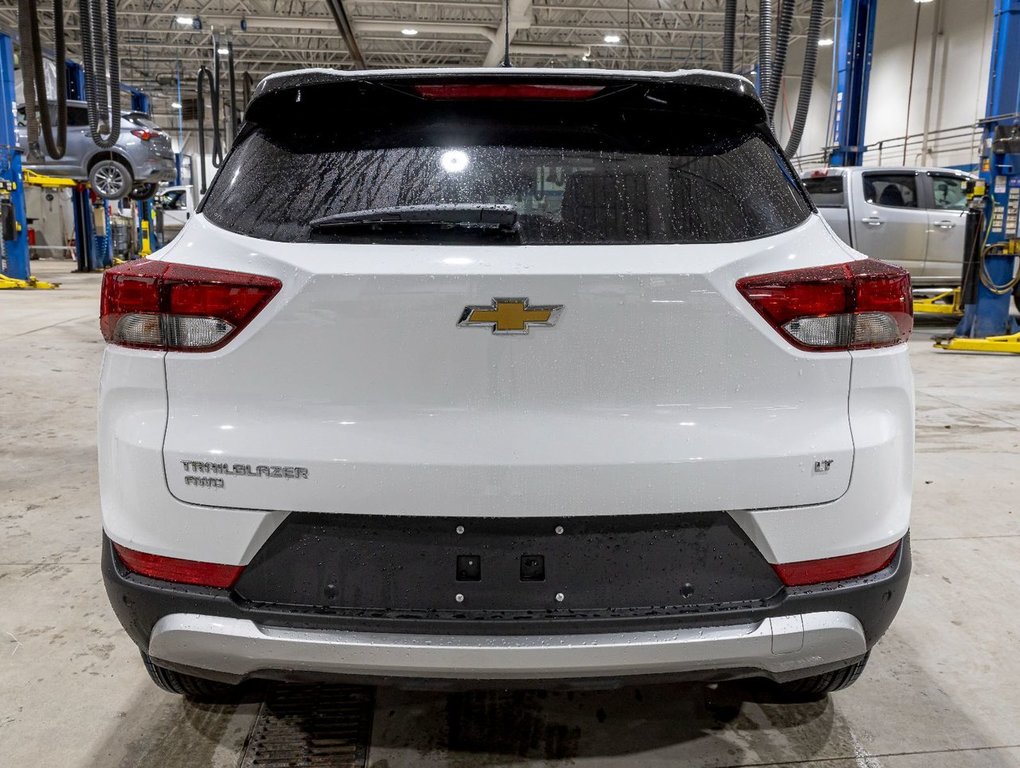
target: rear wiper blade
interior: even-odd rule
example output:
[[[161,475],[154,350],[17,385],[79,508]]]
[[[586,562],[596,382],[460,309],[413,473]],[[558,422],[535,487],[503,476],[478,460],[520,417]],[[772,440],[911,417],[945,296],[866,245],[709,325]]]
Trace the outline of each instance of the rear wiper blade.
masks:
[[[314,219],[309,224],[312,229],[327,229],[362,226],[391,225],[430,225],[455,228],[515,230],[517,222],[517,212],[513,205],[504,204],[464,203],[432,204],[383,207],[333,214]]]

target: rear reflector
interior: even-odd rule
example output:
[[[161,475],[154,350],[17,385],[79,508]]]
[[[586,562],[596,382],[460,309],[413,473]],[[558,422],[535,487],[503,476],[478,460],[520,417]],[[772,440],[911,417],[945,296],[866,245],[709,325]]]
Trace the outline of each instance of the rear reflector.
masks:
[[[439,100],[480,99],[581,100],[595,96],[603,90],[603,86],[548,85],[538,84],[445,84],[443,85],[418,85],[414,87],[416,92],[425,98]]]
[[[913,325],[910,275],[901,268],[869,259],[841,264],[780,272],[743,278],[737,281],[737,288],[764,318],[796,347],[811,351],[828,351],[885,347],[904,342],[908,339]]]
[[[148,577],[178,583],[229,589],[236,582],[245,567],[201,562],[161,556],[129,549],[118,544],[114,544],[114,548],[124,565],[131,571]]]
[[[109,270],[104,274],[101,303],[101,329],[107,342],[123,346],[174,351],[211,351],[223,346],[255,317],[282,286],[279,280],[268,277],[159,261],[139,260]]]
[[[900,541],[879,549],[840,557],[783,564],[773,564],[773,568],[786,586],[800,586],[839,581],[868,575],[884,569],[891,563],[900,546]]]

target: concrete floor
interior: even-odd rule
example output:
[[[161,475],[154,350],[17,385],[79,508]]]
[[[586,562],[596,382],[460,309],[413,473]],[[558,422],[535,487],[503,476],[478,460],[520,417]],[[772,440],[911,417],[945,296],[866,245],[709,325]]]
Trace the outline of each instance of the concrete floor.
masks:
[[[368,764],[376,768],[411,766],[775,766],[780,765],[887,768],[1020,766],[1020,358],[936,353],[927,341],[934,327],[926,325],[911,342],[918,394],[918,441],[913,532],[914,572],[903,609],[858,685],[817,704],[792,707],[758,702],[743,687],[651,686],[599,693],[498,693],[461,696],[379,690]],[[57,292],[0,291],[0,767],[235,766],[260,702],[256,698],[236,706],[196,706],[154,688],[108,606],[99,573],[99,507],[95,465],[95,388],[102,344],[97,325],[99,275],[70,275],[70,262],[36,262],[36,275],[64,282]]]

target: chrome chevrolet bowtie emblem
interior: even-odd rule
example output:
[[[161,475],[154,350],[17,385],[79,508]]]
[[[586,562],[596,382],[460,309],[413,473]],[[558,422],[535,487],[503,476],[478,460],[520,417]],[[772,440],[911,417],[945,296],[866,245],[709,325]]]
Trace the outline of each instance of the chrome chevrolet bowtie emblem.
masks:
[[[539,326],[550,327],[554,325],[563,309],[563,305],[530,306],[528,298],[495,298],[490,305],[474,306],[466,306],[457,325],[463,327],[490,327],[493,334],[528,334],[530,326]]]

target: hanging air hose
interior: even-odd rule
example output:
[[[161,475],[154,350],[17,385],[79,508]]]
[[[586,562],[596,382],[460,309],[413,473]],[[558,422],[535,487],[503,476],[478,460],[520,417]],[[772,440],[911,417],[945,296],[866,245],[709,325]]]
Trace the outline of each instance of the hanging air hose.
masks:
[[[763,100],[770,123],[772,123],[779,94],[781,87],[792,26],[795,5],[794,0],[780,0],[778,25],[777,30],[774,57],[770,71],[770,87],[764,94]]]
[[[212,120],[213,139],[210,155],[213,167],[218,168],[222,162],[222,153],[219,108],[219,92],[212,73],[207,67],[203,66],[198,70],[197,87],[197,102],[198,140],[201,170],[200,175],[201,183],[200,194],[204,195],[207,189],[207,177],[205,159],[206,154],[205,145],[205,113],[204,84],[208,82]],[[213,63],[218,66],[218,59]]]
[[[22,50],[22,63],[29,155],[38,156],[40,129],[47,152],[52,159],[60,160],[66,152],[67,124],[66,48],[63,13],[63,0],[53,0],[57,119],[56,138],[53,134],[53,125],[49,100],[47,96],[38,18],[37,0],[19,0],[19,28]]]
[[[1012,292],[1020,283],[1020,272],[1005,284],[998,284],[994,283],[987,270],[986,259],[987,255],[994,255],[994,251],[1000,250],[1004,247],[1004,243],[982,249],[980,260],[980,269],[979,273],[981,282],[989,291],[996,295],[1004,295]]]
[[[250,102],[254,85],[254,81],[250,73],[246,71],[242,75],[242,98],[244,110],[246,112],[249,101]]]
[[[736,22],[737,0],[726,0],[724,19],[724,28],[723,51],[722,62],[723,60],[723,71],[728,72],[733,72],[734,68],[734,55]]]
[[[806,47],[799,92],[795,116],[786,148],[786,154],[790,157],[795,155],[802,138],[814,83],[814,77],[825,2],[821,0],[812,0],[807,34],[805,43]]]
[[[238,126],[238,117],[236,99],[236,88],[235,75],[234,54],[232,40],[228,40],[227,46],[228,54],[228,77],[229,99],[230,131],[230,135],[231,143],[236,134]]]
[[[768,94],[771,87],[772,77],[773,47],[773,0],[760,0],[759,23],[759,57],[758,66],[759,94],[763,97]]]
[[[108,149],[114,146],[119,138],[121,121],[120,98],[119,57],[117,37],[116,0],[106,0],[104,27],[103,0],[79,0],[83,60],[89,128],[93,140],[97,146]]]

